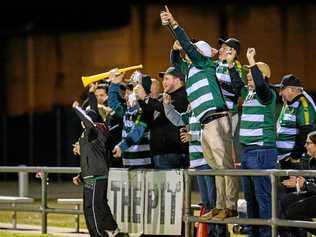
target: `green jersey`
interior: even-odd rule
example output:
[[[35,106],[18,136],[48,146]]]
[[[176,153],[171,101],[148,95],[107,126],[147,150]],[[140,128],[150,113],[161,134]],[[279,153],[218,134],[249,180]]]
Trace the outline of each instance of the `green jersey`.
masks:
[[[261,103],[261,102],[255,91],[256,90],[248,90],[248,88],[244,87],[241,92],[244,100],[242,107],[242,114],[240,120],[240,143],[247,146],[252,145],[262,146],[267,147],[275,147],[276,137],[275,121],[274,117],[276,104],[276,93],[272,90],[272,98],[270,99],[270,103],[266,104]]]
[[[300,95],[294,99],[292,103],[284,103],[280,114],[277,123],[277,143],[276,141],[278,152],[278,160],[281,160],[286,157],[291,155],[296,142],[296,138],[299,133],[299,127],[304,126],[310,126],[314,127],[315,117],[315,110],[311,102],[304,96]],[[294,158],[300,158],[299,156]]]

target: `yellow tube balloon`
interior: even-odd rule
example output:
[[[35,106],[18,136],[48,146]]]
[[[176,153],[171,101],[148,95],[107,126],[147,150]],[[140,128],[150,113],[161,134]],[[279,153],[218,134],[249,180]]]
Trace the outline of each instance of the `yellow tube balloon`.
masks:
[[[90,84],[107,78],[110,74],[110,71],[107,72],[90,76],[82,76],[82,78],[83,86],[85,87]],[[132,66],[120,69],[117,70],[121,73],[126,72],[132,70],[142,69],[143,67],[143,66],[141,63],[140,65]]]

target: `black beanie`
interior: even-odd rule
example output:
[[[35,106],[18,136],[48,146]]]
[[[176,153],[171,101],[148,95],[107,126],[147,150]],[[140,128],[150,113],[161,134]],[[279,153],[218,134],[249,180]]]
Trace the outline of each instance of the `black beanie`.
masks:
[[[144,75],[146,74],[142,75],[141,84],[143,87],[146,93],[146,94],[150,94],[151,90],[151,83],[152,85],[151,77],[148,75]]]

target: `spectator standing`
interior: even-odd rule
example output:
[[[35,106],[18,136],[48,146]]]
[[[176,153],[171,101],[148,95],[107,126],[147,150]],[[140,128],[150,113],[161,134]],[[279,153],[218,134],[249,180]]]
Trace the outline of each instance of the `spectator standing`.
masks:
[[[274,116],[276,104],[276,93],[269,86],[268,81],[271,75],[270,67],[266,64],[261,62],[256,63],[254,58],[256,53],[254,48],[247,49],[247,57],[249,64],[249,71],[247,75],[247,87],[245,87],[238,73],[231,63],[229,65],[232,82],[236,92],[241,94],[243,98],[242,113],[241,118],[239,135],[242,148],[241,165],[242,169],[271,169],[276,168],[277,161],[276,142],[276,133]],[[247,177],[242,177],[243,189],[247,203],[247,214],[248,218],[262,218],[267,219],[271,217],[271,183],[270,178],[265,176],[257,177]],[[252,226],[249,232],[249,236],[256,237],[266,237],[271,236],[271,227],[260,227]]]
[[[205,41],[199,41],[193,44],[190,39],[174,19],[172,15],[166,7],[166,11],[161,13],[161,22],[168,22],[171,26],[179,43],[175,43],[171,57],[173,65],[178,65],[186,76],[186,82],[185,80],[187,94],[193,113],[200,122],[203,128],[202,133],[202,145],[204,156],[210,166],[214,169],[230,169],[234,168],[232,156],[232,141],[231,122],[228,114],[228,110],[222,95],[215,73],[215,65],[211,58],[214,51]],[[237,216],[236,208],[239,190],[239,183],[237,177],[229,176],[215,176],[217,193],[216,206],[206,215],[210,218],[221,219],[228,217]],[[180,50],[183,50],[185,54],[185,62],[180,56]]]

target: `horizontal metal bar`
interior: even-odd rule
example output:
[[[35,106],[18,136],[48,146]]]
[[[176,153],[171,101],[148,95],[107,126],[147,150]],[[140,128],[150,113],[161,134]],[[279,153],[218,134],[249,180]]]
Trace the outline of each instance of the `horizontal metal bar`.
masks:
[[[275,169],[267,170],[244,170],[240,169],[220,170],[196,170],[190,169],[186,170],[187,174],[192,176],[201,175],[210,175],[214,176],[218,175],[245,176],[268,176],[272,175],[277,176],[316,176],[316,171],[310,170],[279,170]],[[272,225],[292,227],[308,228],[312,228],[316,229],[316,223],[304,221],[282,220],[276,218],[273,222],[271,219],[239,218],[227,218],[222,221],[216,220],[203,221],[199,217],[193,216],[184,216],[183,219],[189,222],[198,222],[222,224],[237,224],[260,225]],[[36,173],[36,172],[55,173],[72,174],[81,172],[79,167],[39,167],[7,166],[0,166],[0,173],[15,173],[19,172]],[[0,211],[36,212],[68,214],[78,215],[79,214],[83,214],[82,210],[71,209],[53,208],[47,208],[43,210],[39,207],[24,207],[0,206]]]
[[[272,224],[272,223],[271,219],[267,219],[247,218],[227,218],[221,221],[219,220],[212,220],[204,221],[202,220],[198,217],[194,216],[190,216],[188,219],[189,222],[213,223],[216,224],[236,224],[257,225],[264,225],[268,226]],[[300,221],[288,220],[282,219],[278,219],[273,223],[279,226],[290,227],[307,228],[311,228],[316,229],[316,222]]]
[[[276,176],[316,176],[316,171],[312,170],[280,170],[276,169],[264,170],[252,170],[236,169],[214,170],[202,170],[188,169],[187,171],[189,175],[221,175],[244,176],[267,176],[272,174]],[[80,172],[81,169],[78,167],[42,167],[30,166],[26,167],[20,166],[0,166],[0,173],[13,173],[22,172],[35,173],[41,171],[48,173],[67,173],[71,174]]]
[[[26,167],[20,166],[0,166],[0,173],[14,173],[21,172],[34,173],[38,172],[55,173],[62,173],[66,174],[67,173],[71,174],[76,173],[78,173],[82,170],[78,167],[42,167],[30,166]]]
[[[204,221],[199,218],[200,217],[193,216],[189,216],[188,219],[189,222],[201,222],[206,223],[225,224],[239,224],[258,225],[271,225],[271,221],[269,219],[265,219],[249,218],[250,219],[244,218],[235,218],[237,217],[231,218],[227,218],[221,221],[221,220],[213,220]]]
[[[11,211],[26,212],[42,212],[42,210],[37,207],[19,207],[21,206],[15,207],[5,206],[1,206],[0,209],[0,211]]]
[[[202,175],[210,175],[214,176],[218,175],[243,176],[270,176],[271,174],[277,176],[316,176],[316,171],[314,170],[280,170],[276,169],[258,170],[253,169],[249,170],[243,169],[235,169],[215,170],[202,170],[188,169],[187,171],[189,175],[193,176]]]
[[[5,207],[0,207],[0,211],[10,211],[27,212],[43,212],[42,208],[38,207],[19,207],[3,206]],[[46,208],[45,211],[47,213],[72,214],[83,214],[83,212],[84,211],[75,209],[57,208]]]
[[[309,228],[316,229],[316,222],[300,221],[278,219],[275,223],[279,226],[292,227],[305,228]]]
[[[81,210],[73,209],[57,208],[47,208],[46,211],[48,213],[63,214],[83,214],[83,211]]]

